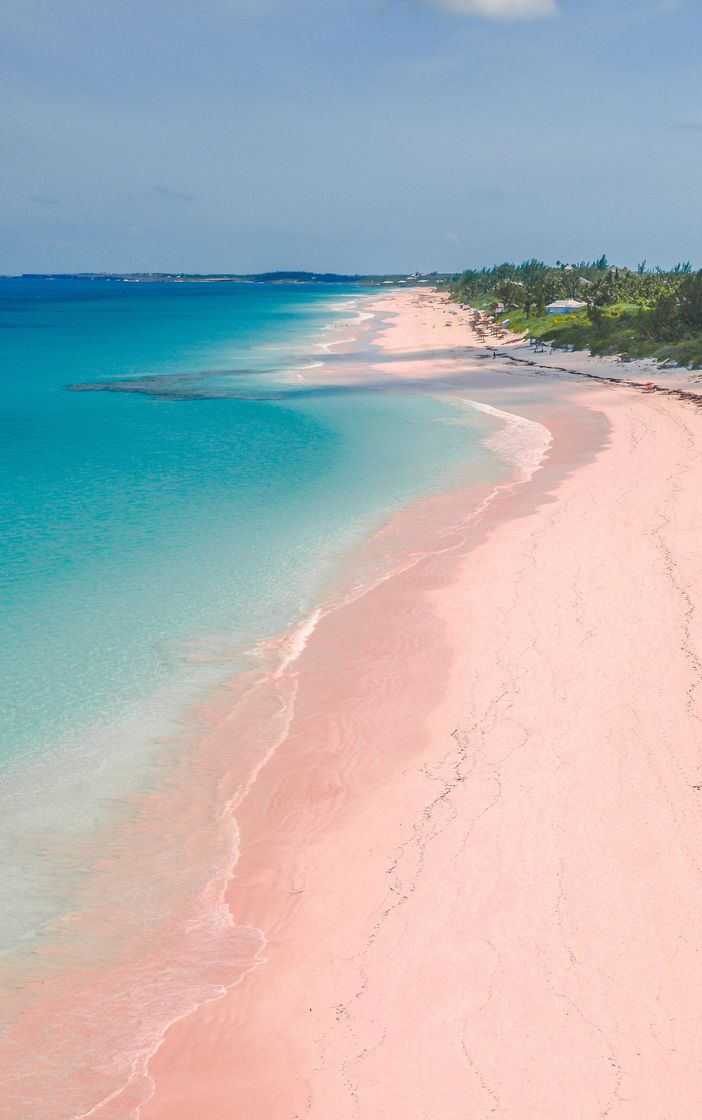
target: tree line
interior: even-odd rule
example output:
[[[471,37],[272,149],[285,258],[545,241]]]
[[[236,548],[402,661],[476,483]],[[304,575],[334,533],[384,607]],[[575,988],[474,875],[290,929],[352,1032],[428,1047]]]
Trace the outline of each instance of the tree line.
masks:
[[[448,281],[449,292],[457,301],[480,306],[502,317],[508,317],[514,327],[557,342],[574,334],[576,343],[587,343],[597,353],[630,352],[634,357],[649,354],[663,358],[681,358],[688,364],[702,364],[702,270],[694,271],[689,261],[682,262],[669,269],[649,268],[645,259],[634,269],[613,265],[604,254],[599,259],[571,264],[558,261],[552,266],[534,258],[518,264],[504,263],[488,268],[466,270]],[[574,299],[585,304],[583,311],[565,321],[544,321],[548,305],[561,299]],[[680,355],[671,346],[681,348]]]

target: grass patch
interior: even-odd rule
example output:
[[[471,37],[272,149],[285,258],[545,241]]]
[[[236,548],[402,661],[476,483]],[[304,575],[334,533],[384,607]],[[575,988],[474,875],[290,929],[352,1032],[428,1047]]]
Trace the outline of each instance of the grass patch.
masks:
[[[620,355],[634,359],[653,358],[661,364],[672,361],[683,367],[702,370],[702,335],[663,343],[653,336],[652,310],[630,303],[621,303],[596,313],[585,310],[568,315],[527,315],[522,310],[496,315],[498,321],[509,320],[509,328],[516,333],[526,333],[559,349],[573,348],[588,351],[594,356],[609,356]]]

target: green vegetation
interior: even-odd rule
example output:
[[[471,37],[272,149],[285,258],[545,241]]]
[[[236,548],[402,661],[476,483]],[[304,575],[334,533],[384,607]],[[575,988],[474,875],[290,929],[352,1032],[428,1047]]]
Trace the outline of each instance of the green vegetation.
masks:
[[[489,311],[497,321],[509,320],[510,329],[552,343],[555,347],[585,349],[596,355],[620,355],[631,358],[653,357],[661,363],[673,363],[691,368],[702,369],[702,271],[694,272],[688,261],[668,271],[648,268],[645,260],[635,269],[611,267],[605,255],[597,261],[568,265],[558,262],[554,268],[534,259],[518,265],[505,263],[488,269],[466,271],[447,282],[452,298]],[[547,305],[561,299],[574,299],[587,305],[569,315],[547,315]]]

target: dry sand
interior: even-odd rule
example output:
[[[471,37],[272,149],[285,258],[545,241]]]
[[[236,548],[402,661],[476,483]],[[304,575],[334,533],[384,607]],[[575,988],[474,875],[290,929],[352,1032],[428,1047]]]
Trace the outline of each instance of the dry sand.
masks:
[[[237,920],[262,928],[268,940],[264,961],[224,997],[174,1025],[150,1065],[155,1095],[141,1110],[142,1120],[480,1120],[499,1116],[514,1120],[692,1120],[702,1113],[701,1017],[702,727],[702,536],[700,496],[701,409],[669,396],[565,379],[548,381],[550,403],[528,404],[539,371],[515,371],[514,411],[548,423],[554,442],[540,472],[496,497],[478,523],[469,520],[461,494],[424,508],[424,528],[435,517],[438,551],[322,621],[295,665],[296,704],[286,736],[238,811],[243,848],[228,901]],[[406,292],[377,301],[385,321],[383,374],[445,383],[469,375],[472,396],[480,398],[480,379],[515,370],[509,359],[485,360],[467,321],[431,292]]]

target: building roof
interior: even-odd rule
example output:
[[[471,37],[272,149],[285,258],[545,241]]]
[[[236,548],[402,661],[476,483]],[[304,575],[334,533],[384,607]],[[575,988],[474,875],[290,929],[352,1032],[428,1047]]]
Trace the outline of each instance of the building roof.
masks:
[[[573,299],[564,299],[560,300],[557,300],[547,306],[547,310],[551,308],[562,307],[572,308],[573,309],[586,307],[588,305],[584,302]]]

